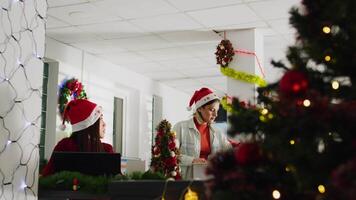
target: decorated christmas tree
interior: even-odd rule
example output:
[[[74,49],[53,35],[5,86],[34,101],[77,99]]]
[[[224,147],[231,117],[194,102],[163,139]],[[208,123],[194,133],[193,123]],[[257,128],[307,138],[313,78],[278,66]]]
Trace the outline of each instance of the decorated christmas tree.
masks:
[[[156,129],[157,133],[156,132],[155,143],[152,147],[151,170],[154,172],[159,172],[163,174],[168,178],[172,178],[176,180],[181,179],[179,163],[179,151],[177,147],[176,136],[175,132],[171,132],[171,124],[166,120],[162,120],[159,124]]]
[[[279,81],[258,89],[258,105],[250,106],[240,102],[236,97],[233,101],[230,121],[231,127],[229,131],[229,135],[244,134],[248,139],[233,151],[222,153],[215,156],[209,164],[208,173],[215,177],[210,189],[215,197],[238,199],[337,199],[350,200],[356,198],[356,141],[355,137],[356,123],[356,28],[356,0],[303,0],[301,6],[291,9],[290,23],[297,31],[296,44],[288,48],[287,57],[289,64],[272,61],[273,66],[283,69],[285,73]]]

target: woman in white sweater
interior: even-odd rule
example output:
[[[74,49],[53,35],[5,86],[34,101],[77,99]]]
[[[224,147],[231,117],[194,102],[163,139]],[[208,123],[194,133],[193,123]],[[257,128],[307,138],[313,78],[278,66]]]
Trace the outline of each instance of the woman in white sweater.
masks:
[[[176,133],[177,138],[181,155],[181,162],[182,176],[184,179],[188,179],[192,177],[192,164],[202,164],[207,163],[208,157],[218,151],[230,148],[231,146],[225,135],[224,135],[217,129],[212,126],[212,124],[217,116],[217,114],[219,107],[219,97],[208,88],[202,88],[195,92],[190,101],[189,106],[190,110],[194,105],[194,113],[192,118],[184,121],[179,122],[172,128]]]

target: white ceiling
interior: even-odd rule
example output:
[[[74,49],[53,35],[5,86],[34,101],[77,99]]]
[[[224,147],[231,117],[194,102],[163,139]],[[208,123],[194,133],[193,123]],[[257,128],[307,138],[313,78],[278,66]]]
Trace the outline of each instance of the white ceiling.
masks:
[[[299,4],[300,0],[48,0],[49,8],[46,35],[57,40],[96,55],[111,62],[141,74],[190,94],[195,90],[206,85],[221,94],[226,92],[226,78],[222,76],[216,64],[214,53],[216,46],[222,38],[212,30],[219,31],[252,28],[260,28],[264,34],[264,65],[267,81],[273,81],[279,76],[279,72],[271,67],[270,62],[272,58],[278,60],[284,58],[286,47],[294,42],[294,30],[288,25],[289,9],[294,5]]]

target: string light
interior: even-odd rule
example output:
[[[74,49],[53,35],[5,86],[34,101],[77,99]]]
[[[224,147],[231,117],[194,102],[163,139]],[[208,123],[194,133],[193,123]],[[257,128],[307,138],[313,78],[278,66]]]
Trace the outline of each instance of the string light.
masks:
[[[331,60],[331,56],[327,55],[328,56],[325,56],[324,60],[328,62]]]
[[[22,181],[21,186],[20,185],[21,189],[24,189],[28,187],[25,183],[25,181]]]
[[[336,90],[339,88],[339,82],[335,80],[334,81],[333,80],[331,84],[333,89]]]
[[[323,194],[324,193],[326,192],[326,189],[324,185],[319,185],[318,187],[318,191]]]
[[[275,116],[271,113],[269,115],[268,113],[268,118],[271,119]]]
[[[280,199],[281,195],[279,191],[277,190],[273,190],[272,195],[273,198],[276,199]]]
[[[25,122],[25,127],[29,127],[32,123],[30,122]]]
[[[189,187],[185,195],[184,196],[184,200],[198,200],[199,198],[198,199],[198,194],[190,189]]]
[[[42,85],[35,88],[23,88],[19,85],[13,84],[15,82],[27,83],[33,87],[31,80],[35,78],[42,79],[42,75],[38,73],[32,73],[28,74],[32,69],[44,65],[40,62],[32,63],[31,67],[25,64],[35,57],[32,53],[34,48],[27,48],[27,44],[31,44],[37,49],[45,46],[41,43],[45,39],[40,35],[33,35],[34,32],[43,32],[45,27],[41,26],[30,26],[31,22],[28,19],[35,19],[36,23],[45,22],[45,18],[36,17],[44,14],[39,12],[46,7],[46,3],[42,4],[24,4],[25,0],[9,0],[9,5],[5,7],[1,7],[7,22],[2,28],[6,29],[17,24],[25,24],[29,25],[19,35],[13,32],[8,36],[12,39],[1,37],[0,46],[13,46],[12,41],[16,42],[16,49],[6,48],[1,50],[2,59],[6,64],[6,68],[12,69],[11,71],[16,73],[16,80],[14,80],[12,73],[8,74],[3,69],[0,73],[0,81],[12,86],[10,89],[14,91],[17,97],[25,96],[19,100],[17,98],[8,103],[4,106],[13,106],[18,103],[34,97],[33,95],[26,95],[28,92],[37,91],[41,91]],[[37,183],[38,179],[37,174],[38,167],[31,165],[31,158],[23,160],[22,158],[26,156],[26,152],[33,152],[39,147],[32,144],[38,144],[40,136],[40,130],[35,130],[32,137],[18,143],[16,138],[20,138],[26,134],[25,130],[18,133],[12,128],[16,128],[12,122],[7,123],[4,119],[8,116],[10,117],[11,111],[4,114],[0,118],[4,126],[8,127],[9,137],[4,141],[7,149],[15,144],[22,150],[14,152],[15,157],[6,164],[10,166],[17,163],[26,168],[26,173],[21,176],[16,176],[18,175],[5,170],[3,175],[7,177],[11,182],[4,182],[0,187],[0,191],[6,190],[7,185],[12,186],[12,190],[6,191],[7,196],[14,197],[18,196],[16,193],[20,192],[22,198],[27,199],[33,197],[37,192],[33,190],[32,185],[27,185],[28,181],[32,183]],[[31,106],[23,105],[22,109],[22,116],[15,116],[18,125],[23,126],[32,125],[24,120],[27,112],[32,110]],[[19,38],[20,35],[33,34],[32,37]],[[41,96],[36,95],[35,100],[41,100]],[[33,12],[27,14],[25,10],[33,10]],[[40,109],[40,106],[35,106],[34,109]],[[1,154],[0,159],[7,156]],[[23,9],[16,9],[19,5]],[[26,17],[16,17],[22,16],[26,13]],[[31,149],[27,146],[31,143]],[[15,57],[19,55],[22,57]],[[2,193],[0,196],[4,196]]]
[[[262,116],[263,115],[266,115],[268,112],[269,111],[265,108],[264,107],[261,111]]]
[[[266,122],[266,118],[262,115],[258,118],[261,120],[259,121]]]
[[[310,100],[306,99],[303,101],[303,105],[306,107],[309,107],[311,104]]]
[[[327,26],[324,26],[323,29],[322,29],[325,34],[329,34],[331,32],[331,28]]]
[[[293,140],[290,140],[290,144],[293,145],[295,144],[295,140],[291,139]]]
[[[292,170],[287,166],[286,165],[285,170],[286,172],[290,172]]]

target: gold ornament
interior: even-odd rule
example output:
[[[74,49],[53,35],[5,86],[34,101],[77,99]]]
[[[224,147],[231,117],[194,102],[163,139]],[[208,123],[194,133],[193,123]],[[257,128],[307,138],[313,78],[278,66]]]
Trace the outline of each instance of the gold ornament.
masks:
[[[184,200],[199,200],[198,195],[197,193],[193,191],[189,188],[188,189],[185,195],[184,196]]]

